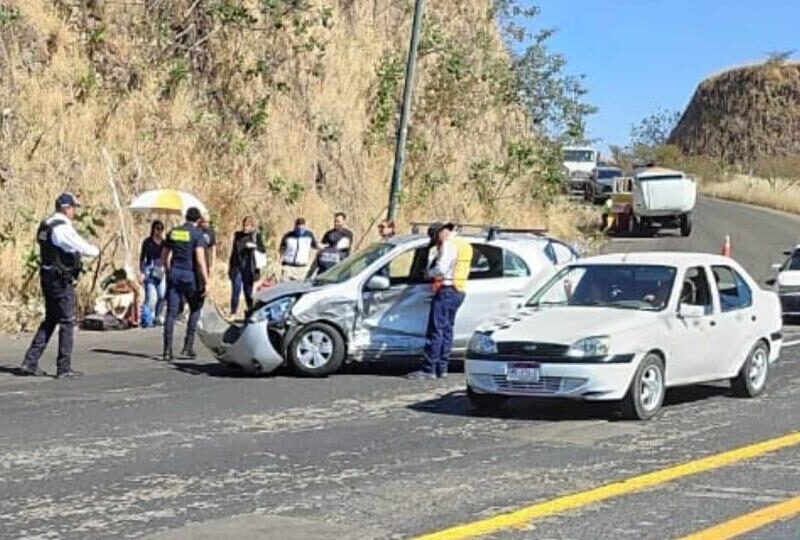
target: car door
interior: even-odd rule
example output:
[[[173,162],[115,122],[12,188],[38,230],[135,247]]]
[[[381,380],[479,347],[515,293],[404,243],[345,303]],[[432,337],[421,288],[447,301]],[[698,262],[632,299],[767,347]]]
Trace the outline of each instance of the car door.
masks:
[[[718,354],[718,342],[721,337],[721,328],[719,324],[719,308],[714,299],[715,290],[711,285],[709,270],[701,265],[687,269],[680,284],[679,308],[683,306],[703,307],[702,316],[696,317],[677,317],[668,340],[673,350],[667,361],[667,384],[685,384],[709,379],[709,375],[713,372]]]
[[[390,285],[388,289],[377,291],[363,290],[361,294],[361,303],[352,345],[356,350],[350,352],[368,356],[403,355],[419,354],[424,346],[430,303],[433,294],[431,286],[423,277],[428,261],[429,249],[426,245],[421,247],[411,248],[398,254],[377,273],[389,277]]]
[[[519,303],[523,302],[526,291],[526,285],[531,281],[531,271],[526,262],[509,248],[487,243],[473,242],[473,259],[464,302],[458,312],[454,332],[454,348],[459,349],[464,348],[475,329],[484,321],[501,315],[513,313]]]
[[[731,376],[735,374],[751,348],[757,340],[757,315],[754,308],[752,289],[734,267],[725,265],[716,265],[711,269],[714,276],[715,288],[718,302],[720,306],[719,325],[719,342],[715,344],[716,361],[712,367],[712,377]]]

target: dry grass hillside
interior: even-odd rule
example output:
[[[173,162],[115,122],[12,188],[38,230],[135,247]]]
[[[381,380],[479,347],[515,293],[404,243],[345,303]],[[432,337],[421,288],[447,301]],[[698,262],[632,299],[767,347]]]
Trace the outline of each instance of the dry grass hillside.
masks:
[[[777,156],[800,155],[800,63],[788,63],[769,61],[762,64],[733,69],[711,77],[700,84],[682,117],[670,136],[668,143],[676,145],[685,154],[706,156],[727,164],[743,165],[746,169],[766,158]]]
[[[28,328],[35,322],[38,288],[32,276],[38,263],[32,237],[37,220],[49,212],[57,192],[75,190],[88,206],[80,225],[106,248],[103,261],[123,264],[122,247],[113,240],[122,227],[110,186],[117,184],[123,205],[142,190],[159,187],[179,187],[197,194],[212,209],[223,243],[245,214],[255,214],[265,227],[272,246],[296,216],[304,215],[316,231],[327,227],[334,210],[346,211],[357,234],[369,234],[374,220],[384,214],[392,162],[394,133],[413,2],[393,0],[146,0],[139,2],[91,0],[0,0],[0,233],[0,328]],[[445,217],[464,220],[497,220],[516,225],[548,225],[559,235],[575,234],[574,216],[560,205],[538,203],[537,171],[545,165],[539,141],[530,134],[510,84],[509,62],[489,0],[442,0],[428,4],[402,208],[403,222]],[[123,216],[135,247],[145,231],[144,222]],[[217,266],[215,294],[225,298],[224,268]]]

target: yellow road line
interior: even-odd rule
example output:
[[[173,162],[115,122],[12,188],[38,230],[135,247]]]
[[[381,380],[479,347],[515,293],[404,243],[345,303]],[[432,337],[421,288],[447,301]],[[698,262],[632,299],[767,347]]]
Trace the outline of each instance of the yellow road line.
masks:
[[[795,516],[800,515],[800,496],[774,505],[772,505],[758,510],[685,537],[681,540],[729,540],[776,522],[790,519]]]
[[[508,529],[523,527],[534,520],[558,514],[612,498],[636,492],[689,476],[725,467],[736,463],[800,444],[800,432],[795,432],[790,434],[656,471],[609,484],[586,491],[572,494],[529,506],[515,511],[460,525],[418,537],[417,540],[458,540],[472,538]]]

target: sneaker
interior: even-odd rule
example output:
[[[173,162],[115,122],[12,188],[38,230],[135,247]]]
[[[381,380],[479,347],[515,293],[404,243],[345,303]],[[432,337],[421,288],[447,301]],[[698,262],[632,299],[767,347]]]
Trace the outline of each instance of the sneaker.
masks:
[[[444,371],[437,374],[437,378],[442,379],[446,379],[448,376],[448,372],[446,371]]]
[[[420,370],[407,374],[406,378],[410,380],[436,380],[436,375],[425,371]]]
[[[77,379],[83,376],[82,372],[71,370],[66,371],[58,372],[57,377],[59,379]]]
[[[48,375],[45,371],[38,367],[34,367],[28,366],[23,364],[19,369],[19,374],[23,376],[42,377]]]
[[[170,363],[174,361],[174,356],[172,352],[170,351],[165,351],[162,355],[160,359],[161,361],[165,362]]]
[[[197,355],[193,348],[186,348],[181,352],[181,356],[187,359],[196,359]]]

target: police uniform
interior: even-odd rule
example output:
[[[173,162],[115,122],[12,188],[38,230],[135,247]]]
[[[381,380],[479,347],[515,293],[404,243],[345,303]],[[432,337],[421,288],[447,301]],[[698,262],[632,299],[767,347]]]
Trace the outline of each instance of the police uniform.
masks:
[[[37,365],[56,327],[59,327],[59,337],[57,363],[57,376],[66,377],[80,375],[72,370],[71,363],[74,335],[76,299],[74,286],[81,272],[81,256],[97,257],[100,251],[80,236],[74,228],[68,216],[60,211],[68,207],[78,207],[79,203],[73,194],[64,193],[56,201],[57,212],[39,224],[37,232],[37,240],[40,250],[40,282],[45,302],[45,318],[39,327],[26,354],[21,368],[23,373],[29,375],[45,375]]]
[[[193,355],[194,338],[204,301],[203,295],[206,284],[202,282],[202,278],[198,270],[195,252],[198,247],[206,249],[206,245],[203,233],[199,228],[189,222],[170,230],[165,243],[165,248],[171,252],[171,261],[167,278],[167,314],[164,329],[164,356],[172,358],[174,328],[182,301],[186,302],[191,310],[187,326],[183,350],[184,354]]]

